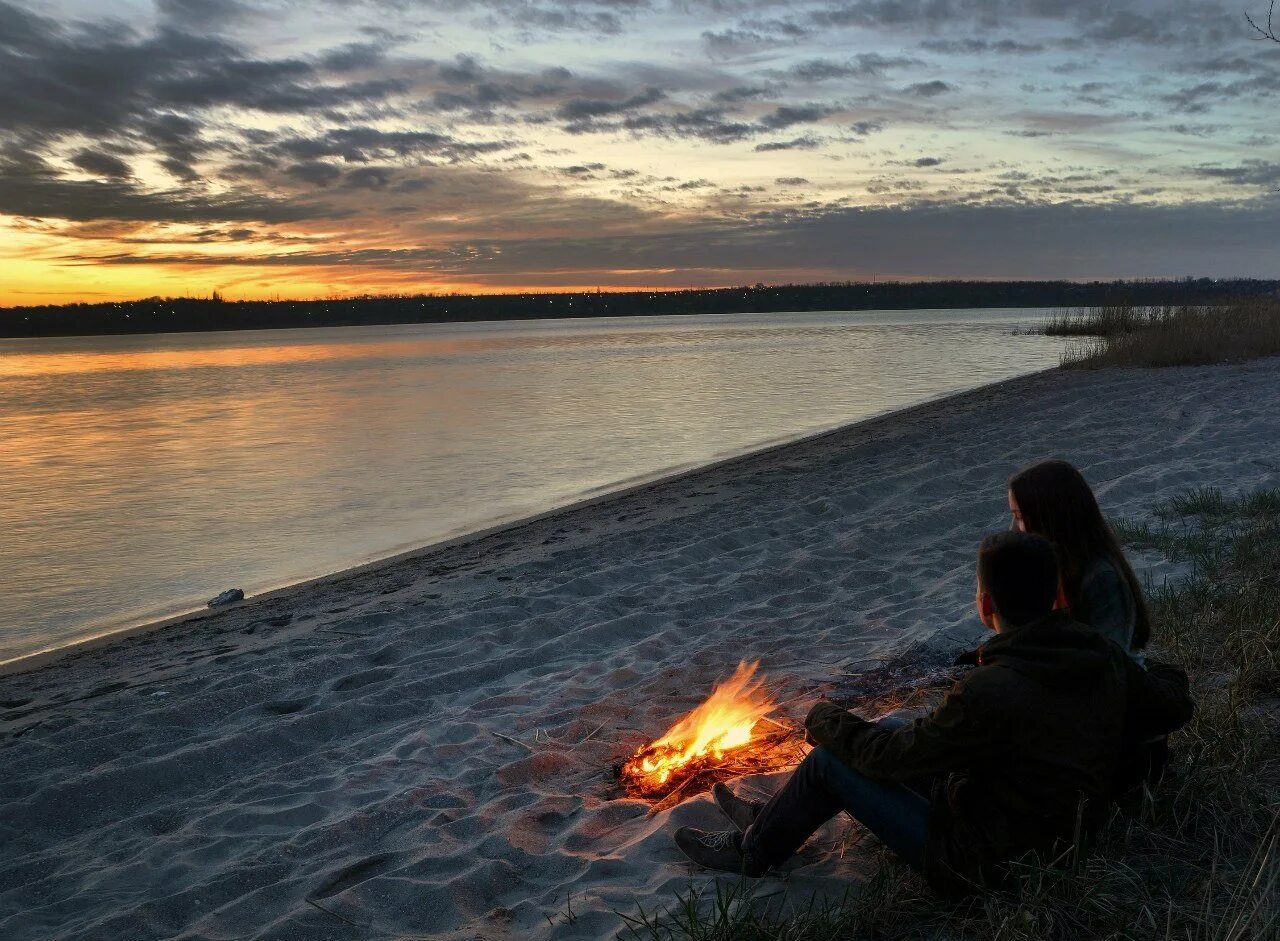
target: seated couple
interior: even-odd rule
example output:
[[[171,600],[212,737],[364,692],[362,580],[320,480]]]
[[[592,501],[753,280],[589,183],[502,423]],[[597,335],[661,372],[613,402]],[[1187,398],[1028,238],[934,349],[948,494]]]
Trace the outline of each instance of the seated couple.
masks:
[[[936,710],[913,722],[866,721],[825,700],[815,704],[805,721],[809,739],[815,746],[779,793],[763,805],[739,799],[725,785],[716,785],[715,799],[735,829],[709,833],[685,827],[675,833],[676,842],[689,858],[709,868],[757,876],[786,861],[823,824],[844,809],[944,894],[955,896],[1000,886],[1009,877],[1008,864],[1033,851],[1049,861],[1102,822],[1133,764],[1122,760],[1145,743],[1173,731],[1189,721],[1193,709],[1184,673],[1149,660],[1144,667],[1123,648],[1057,606],[1060,583],[1058,557],[1053,545],[1040,535],[1015,531],[989,536],[978,551],[976,607],[983,623],[997,635],[976,651],[976,667],[959,679]]]

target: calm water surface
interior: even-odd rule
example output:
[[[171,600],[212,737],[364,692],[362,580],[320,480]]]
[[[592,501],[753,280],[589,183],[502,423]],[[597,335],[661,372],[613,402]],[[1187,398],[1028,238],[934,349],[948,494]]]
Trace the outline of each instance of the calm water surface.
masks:
[[[1045,316],[1041,311],[970,310],[661,317],[0,341],[0,660],[64,644],[111,628],[189,610],[228,586],[259,591],[549,508],[657,472],[691,465],[1058,363],[1062,341],[1011,332]]]

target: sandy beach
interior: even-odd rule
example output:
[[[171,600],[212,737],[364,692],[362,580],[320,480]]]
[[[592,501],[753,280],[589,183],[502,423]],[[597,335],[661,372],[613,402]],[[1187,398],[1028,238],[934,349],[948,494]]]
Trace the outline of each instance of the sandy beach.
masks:
[[[1110,515],[1143,519],[1152,502],[1197,485],[1233,492],[1280,483],[1280,359],[1235,366],[1038,374],[940,400],[452,546],[326,579],[0,677],[0,936],[11,939],[612,938],[639,904],[652,910],[713,877],[686,864],[669,837],[679,823],[714,824],[718,816],[705,794],[658,815],[612,788],[612,765],[699,701],[741,658],[758,659],[787,715],[799,716],[846,665],[918,645],[935,651],[961,647],[982,631],[971,611],[973,550],[983,533],[1008,526],[1003,482],[1015,468],[1043,456],[1062,456],[1082,467]],[[757,892],[841,893],[876,864],[841,819]],[[1134,559],[1153,580],[1177,575],[1176,568],[1150,557]],[[745,785],[763,795],[774,783],[764,778]]]

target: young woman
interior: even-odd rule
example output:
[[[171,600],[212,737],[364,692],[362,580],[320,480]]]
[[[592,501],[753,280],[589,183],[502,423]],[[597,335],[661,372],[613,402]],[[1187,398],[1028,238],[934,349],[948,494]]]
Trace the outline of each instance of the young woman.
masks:
[[[1062,586],[1060,599],[1070,611],[1074,620],[1089,626],[1130,652],[1139,662],[1150,637],[1150,616],[1140,583],[1106,520],[1088,483],[1075,467],[1062,460],[1047,460],[1021,470],[1008,481],[1008,499],[1014,528],[1043,536],[1055,544],[1060,555]]]

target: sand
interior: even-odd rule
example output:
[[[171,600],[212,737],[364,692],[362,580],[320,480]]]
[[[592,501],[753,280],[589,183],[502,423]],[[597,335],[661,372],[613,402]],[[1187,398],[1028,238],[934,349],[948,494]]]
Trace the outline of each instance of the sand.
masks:
[[[0,935],[8,939],[285,938],[609,938],[640,905],[653,909],[713,877],[685,863],[669,838],[678,824],[719,824],[705,794],[659,815],[611,789],[611,765],[700,699],[741,657],[758,658],[793,717],[848,663],[915,644],[958,648],[981,632],[971,612],[973,551],[983,533],[1007,526],[1003,483],[1012,469],[1042,456],[1064,456],[1084,468],[1111,514],[1145,518],[1150,502],[1199,484],[1235,491],[1280,484],[1280,359],[1244,365],[1155,371],[1048,372],[955,396],[449,548],[334,577],[0,678]],[[843,818],[829,826],[783,873],[756,882],[759,893],[841,893],[878,864]],[[1156,558],[1139,561],[1155,580],[1177,572]],[[745,782],[765,794],[774,780]]]

